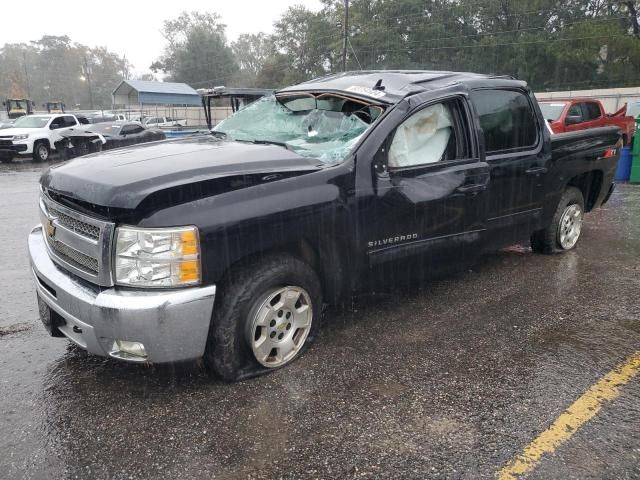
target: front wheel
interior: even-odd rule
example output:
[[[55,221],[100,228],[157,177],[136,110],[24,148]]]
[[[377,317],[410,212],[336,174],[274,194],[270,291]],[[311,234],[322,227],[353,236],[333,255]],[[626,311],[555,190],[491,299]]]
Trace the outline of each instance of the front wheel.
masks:
[[[581,234],[584,216],[584,198],[581,191],[574,187],[568,187],[562,196],[554,214],[551,224],[545,229],[535,232],[531,238],[531,245],[534,252],[547,254],[566,251],[573,249],[577,244]]]
[[[270,256],[257,264],[232,272],[233,279],[221,287],[219,293],[220,303],[216,301],[205,354],[205,362],[213,371],[227,381],[233,381],[266,373],[289,364],[300,356],[319,334],[322,303],[322,296],[320,283],[313,269],[301,260],[283,254]]]
[[[33,154],[33,159],[37,162],[44,162],[48,160],[50,155],[50,151],[49,148],[45,142],[37,142],[34,147]]]

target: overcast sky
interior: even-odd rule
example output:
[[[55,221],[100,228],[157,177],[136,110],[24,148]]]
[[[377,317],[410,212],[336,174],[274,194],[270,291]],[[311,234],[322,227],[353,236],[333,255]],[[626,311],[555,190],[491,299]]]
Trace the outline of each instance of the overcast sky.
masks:
[[[126,57],[135,65],[135,74],[146,73],[150,64],[162,53],[165,43],[160,31],[164,20],[177,17],[182,11],[213,11],[219,13],[227,27],[227,38],[233,40],[243,33],[272,32],[273,24],[290,5],[302,4],[314,10],[320,9],[320,0],[186,0],[153,2],[132,0],[112,0],[104,2],[81,1],[65,2],[36,0],[28,2],[13,0],[0,0],[3,19],[14,19],[10,21],[2,21],[0,29],[0,44],[26,42],[38,39],[44,35],[67,35],[74,41],[91,47],[105,46],[110,50]]]

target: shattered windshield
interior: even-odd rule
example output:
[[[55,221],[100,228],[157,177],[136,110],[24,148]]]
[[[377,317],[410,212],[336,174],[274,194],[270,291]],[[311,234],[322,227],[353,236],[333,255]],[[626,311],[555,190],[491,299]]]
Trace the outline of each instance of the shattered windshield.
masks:
[[[232,140],[251,142],[280,144],[305,157],[317,158],[324,163],[336,163],[344,159],[376,119],[383,112],[381,107],[364,103],[336,95],[325,94],[316,96],[304,94],[303,95],[271,96],[265,97],[249,105],[223,121],[215,128],[215,132],[225,132]]]

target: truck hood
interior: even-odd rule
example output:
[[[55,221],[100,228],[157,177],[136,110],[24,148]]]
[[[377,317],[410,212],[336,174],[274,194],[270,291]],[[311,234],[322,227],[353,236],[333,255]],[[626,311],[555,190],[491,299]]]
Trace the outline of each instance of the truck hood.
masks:
[[[6,128],[0,130],[0,136],[11,136],[35,133],[43,129],[31,128]]]
[[[245,178],[254,176],[276,178],[278,174],[295,175],[318,170],[322,167],[319,161],[300,156],[280,146],[223,141],[209,135],[200,135],[183,139],[155,142],[86,156],[52,167],[42,175],[41,184],[44,189],[73,200],[99,206],[126,209],[134,209],[150,196],[162,193],[163,198],[171,197],[185,199],[185,190],[189,190],[187,196],[209,196],[209,192],[218,192],[227,188],[240,189]],[[238,176],[243,181],[233,182],[234,187],[204,186],[214,180]]]

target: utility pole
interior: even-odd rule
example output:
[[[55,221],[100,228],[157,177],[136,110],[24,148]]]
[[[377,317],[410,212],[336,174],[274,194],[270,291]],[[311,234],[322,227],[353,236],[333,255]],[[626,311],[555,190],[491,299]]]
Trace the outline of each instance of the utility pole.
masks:
[[[23,57],[23,63],[25,75],[26,85],[27,94],[27,98],[30,102],[31,98],[30,93],[30,88],[28,72],[26,60],[26,53],[23,49],[22,53]]]
[[[343,33],[343,41],[342,62],[342,71],[344,72],[346,71],[347,59],[348,37],[349,27],[349,0],[344,0],[344,9],[345,7],[343,26],[344,26]]]
[[[84,64],[83,73],[86,79],[88,85],[90,105],[90,109],[93,110],[94,108],[92,88],[91,81],[91,76],[92,72],[87,59],[86,55],[85,54],[84,60]]]

